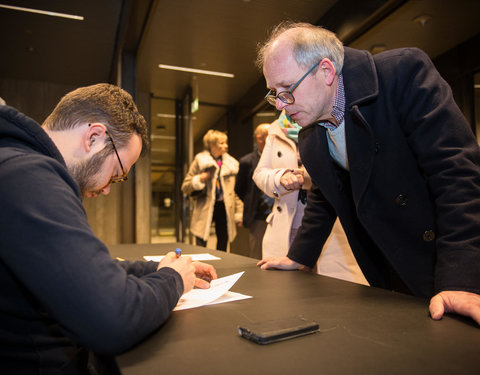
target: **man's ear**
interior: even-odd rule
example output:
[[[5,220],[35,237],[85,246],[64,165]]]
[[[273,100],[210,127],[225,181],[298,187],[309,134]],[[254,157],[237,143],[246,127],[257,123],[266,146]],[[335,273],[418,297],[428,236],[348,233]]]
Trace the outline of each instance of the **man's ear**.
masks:
[[[324,76],[325,83],[329,86],[333,84],[335,76],[336,71],[334,66],[332,62],[327,58],[323,58],[319,65],[319,69],[320,71]]]
[[[97,151],[103,149],[105,142],[106,128],[104,124],[98,123],[92,123],[88,124],[88,128],[84,134],[84,141],[83,141],[86,152]]]

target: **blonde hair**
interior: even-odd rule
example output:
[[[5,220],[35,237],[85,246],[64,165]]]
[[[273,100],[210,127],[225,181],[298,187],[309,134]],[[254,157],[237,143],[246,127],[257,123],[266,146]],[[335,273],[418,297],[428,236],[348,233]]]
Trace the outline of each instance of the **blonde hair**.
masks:
[[[211,129],[204,135],[203,140],[203,142],[205,150],[210,150],[210,147],[215,144],[220,140],[225,140],[226,142],[228,138],[226,134],[226,133],[221,131]]]

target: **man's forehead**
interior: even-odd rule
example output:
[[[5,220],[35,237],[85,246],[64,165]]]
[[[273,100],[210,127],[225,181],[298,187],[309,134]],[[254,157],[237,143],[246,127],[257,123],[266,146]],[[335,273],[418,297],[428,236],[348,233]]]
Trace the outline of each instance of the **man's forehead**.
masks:
[[[281,87],[292,84],[291,80],[297,78],[299,67],[290,49],[285,48],[274,51],[266,57],[264,64],[263,70],[267,85],[267,87]]]
[[[283,38],[279,38],[273,42],[267,52],[265,56],[265,62],[266,64],[271,61],[279,63],[277,62],[290,58],[288,57],[293,57],[293,46],[291,42]]]

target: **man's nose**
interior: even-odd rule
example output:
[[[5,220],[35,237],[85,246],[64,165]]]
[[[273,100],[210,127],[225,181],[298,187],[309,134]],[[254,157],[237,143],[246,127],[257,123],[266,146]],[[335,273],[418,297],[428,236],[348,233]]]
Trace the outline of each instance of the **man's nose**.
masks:
[[[276,104],[275,106],[277,110],[281,111],[289,104],[284,103],[283,101],[278,98],[276,98]]]

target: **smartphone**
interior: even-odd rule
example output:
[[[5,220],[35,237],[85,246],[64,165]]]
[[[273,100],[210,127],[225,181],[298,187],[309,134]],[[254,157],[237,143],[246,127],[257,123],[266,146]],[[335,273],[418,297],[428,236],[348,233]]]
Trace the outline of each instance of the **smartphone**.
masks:
[[[238,331],[239,335],[258,344],[268,344],[313,333],[318,332],[319,326],[316,322],[306,319],[300,316],[290,318],[250,323],[238,326]]]

